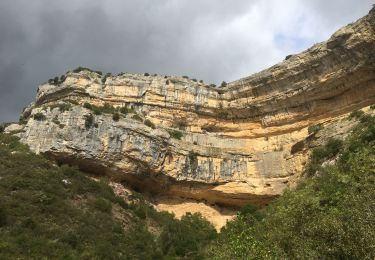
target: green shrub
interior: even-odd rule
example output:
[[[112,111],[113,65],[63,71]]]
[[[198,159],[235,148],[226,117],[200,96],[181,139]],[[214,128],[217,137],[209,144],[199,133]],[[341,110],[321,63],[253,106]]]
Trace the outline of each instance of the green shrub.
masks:
[[[324,128],[323,127],[321,124],[316,124],[318,125],[313,125],[308,127],[308,133],[310,134],[314,134],[314,135],[319,131]]]
[[[195,152],[191,151],[189,151],[188,157],[190,162],[198,161],[197,160],[197,156],[199,155]]]
[[[147,205],[143,203],[139,203],[135,208],[134,206],[134,211],[135,215],[141,219],[146,219],[148,210],[148,206]]]
[[[204,247],[207,244],[216,237],[217,233],[212,224],[205,219],[198,213],[192,214],[187,212],[181,219],[180,221],[174,220],[168,222],[160,235],[160,241],[162,249],[164,255],[183,257],[186,257],[190,259],[200,259],[203,257],[200,253]]]
[[[101,115],[102,114],[102,110],[98,107],[94,106],[92,109],[92,111],[93,111],[95,115]]]
[[[113,120],[117,122],[118,120],[119,122],[120,117],[121,116],[117,113],[114,113],[112,117]]]
[[[87,129],[91,128],[94,123],[94,116],[91,114],[87,114],[89,115],[85,115],[85,128]]]
[[[183,138],[183,134],[182,132],[178,130],[170,129],[171,130],[167,130],[171,137],[175,139],[181,140],[182,136]]]
[[[0,204],[0,228],[6,225],[8,221],[8,218],[5,210]]]
[[[46,118],[46,116],[42,113],[39,112],[33,115],[34,120],[40,121],[44,121]]]
[[[103,84],[105,83],[108,77],[112,76],[111,73],[107,73],[101,80]]]
[[[359,120],[364,114],[365,113],[361,110],[356,110],[350,113],[352,114],[349,115],[349,119],[357,119]]]
[[[318,147],[314,149],[313,150],[311,156],[311,161],[320,164],[320,162],[324,159],[328,157],[328,154],[326,149],[324,148],[326,147]]]
[[[374,104],[370,106],[370,108],[371,110],[375,110],[375,104]]]
[[[85,71],[94,72],[100,75],[102,75],[102,72],[101,71],[97,71],[89,69],[90,68],[82,67],[80,66],[73,70],[74,73],[78,73],[82,71]]]
[[[57,116],[55,116],[52,120],[52,122],[58,125],[60,125],[60,121],[59,121]]]
[[[27,118],[24,118],[24,116],[22,114],[19,118],[19,124],[20,124],[22,125],[27,124]]]
[[[135,113],[134,109],[130,108],[129,109],[127,105],[125,106],[120,108],[120,112],[123,114],[125,114],[125,115],[129,113]]]
[[[107,114],[113,114],[118,113],[118,109],[115,108],[111,105],[107,103],[106,102],[103,106],[99,106],[93,105],[91,104],[86,102],[84,105],[84,107],[93,111],[95,115],[101,115],[102,113]]]
[[[359,118],[361,119],[359,119],[362,124],[370,124],[372,121],[372,116],[368,114],[364,114],[364,115]]]
[[[198,80],[194,78],[193,77],[192,81],[197,82]]]
[[[227,83],[224,81],[223,81],[220,86],[222,88],[227,86]]]
[[[137,121],[142,122],[143,122],[143,119],[137,114],[136,114],[131,117],[131,118]]]
[[[189,77],[185,75],[186,76],[182,76],[182,78],[187,79],[189,79]]]
[[[334,138],[330,138],[325,145],[325,146],[327,153],[328,157],[332,157],[331,158],[335,156],[339,153],[343,146],[343,141],[339,139]]]
[[[53,78],[48,80],[48,83],[52,85],[58,85],[64,82],[66,78],[65,74],[64,76],[63,74],[60,78],[60,80],[57,76]]]
[[[144,73],[144,76],[150,76],[150,74],[148,73]]]
[[[124,114],[125,115],[129,113],[129,111],[127,107],[128,106],[124,106],[120,108],[120,113]]]
[[[318,147],[314,149],[313,150],[310,158],[310,162],[308,164],[306,168],[306,173],[310,176],[314,175],[317,171],[321,169],[321,164],[326,160],[331,159],[337,155],[340,151],[341,150],[343,145],[343,141],[338,139],[332,138],[327,141],[327,142],[324,146]]]
[[[247,216],[251,215],[252,216],[257,215],[258,212],[258,208],[259,209],[257,205],[253,204],[247,204],[241,208],[238,213],[239,215],[243,216]]]
[[[110,114],[116,112],[116,109],[111,105],[107,103],[106,103],[102,106],[104,107],[99,107],[102,111],[104,113],[108,113]]]
[[[79,102],[75,100],[65,100],[68,102],[74,105],[79,105]]]
[[[81,67],[81,66],[76,68],[72,71],[75,73],[78,73],[82,71],[86,70],[90,71],[90,69],[83,67]]]
[[[5,129],[4,125],[0,125],[0,133],[3,133]]]
[[[62,83],[66,80],[66,76],[65,75],[61,75],[60,78],[60,83]]]
[[[154,123],[153,123],[148,119],[147,118],[144,122],[145,125],[152,128],[153,129],[155,129],[156,128]]]
[[[286,60],[290,59],[293,55],[288,55],[285,57],[285,61]]]
[[[85,102],[83,106],[84,108],[92,110],[90,109],[92,109],[92,105],[90,104],[91,103]]]
[[[37,224],[32,217],[28,217],[21,222],[21,227],[27,229],[33,230],[36,229],[37,225]]]
[[[71,108],[72,107],[71,104],[64,103],[60,103],[58,107],[61,113],[62,112],[69,111]]]
[[[66,112],[64,111],[69,111],[71,108],[72,107],[71,104],[65,103],[59,103],[50,105],[47,106],[51,109],[49,110],[53,110],[54,108],[58,108],[61,113]]]
[[[101,198],[97,198],[92,201],[91,202],[91,206],[95,209],[105,213],[110,213],[112,209],[112,203],[107,200]]]

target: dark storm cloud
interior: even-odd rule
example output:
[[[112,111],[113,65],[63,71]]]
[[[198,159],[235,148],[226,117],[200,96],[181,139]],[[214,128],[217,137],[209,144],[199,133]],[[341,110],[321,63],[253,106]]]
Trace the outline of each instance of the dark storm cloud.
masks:
[[[338,28],[365,15],[371,6],[371,1],[349,0],[344,4],[340,1],[306,1],[288,0],[284,1],[206,0],[105,0],[101,1],[83,0],[1,0],[0,5],[0,121],[16,120],[22,108],[32,101],[38,84],[78,66],[86,66],[94,69],[116,73],[123,71],[181,75],[187,75],[210,82],[218,83],[223,80],[230,81],[267,67],[283,59],[287,54],[300,51],[317,41],[323,40]]]

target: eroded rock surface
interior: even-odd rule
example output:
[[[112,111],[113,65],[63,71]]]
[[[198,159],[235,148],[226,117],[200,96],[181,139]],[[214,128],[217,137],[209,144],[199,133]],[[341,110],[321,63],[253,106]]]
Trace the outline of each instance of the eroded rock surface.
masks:
[[[23,132],[17,133],[35,152],[45,154],[62,163],[78,164],[84,170],[98,174],[105,174],[117,181],[125,181],[137,189],[169,196],[175,196],[199,200],[212,204],[239,206],[251,202],[263,205],[276,196],[280,195],[285,188],[296,183],[303,169],[309,150],[304,144],[308,138],[312,138],[307,129],[311,125],[332,123],[351,111],[365,107],[375,102],[375,9],[367,16],[337,31],[328,41],[317,44],[307,50],[263,71],[231,83],[222,88],[214,88],[195,80],[171,76],[149,76],[125,73],[115,76],[104,76],[92,71],[68,72],[59,82],[42,84],[38,89],[36,101],[25,110]],[[95,114],[85,103],[97,106],[111,105],[118,109],[128,107],[127,115],[121,113],[118,122],[112,113]],[[153,124],[144,124],[147,118]],[[181,139],[176,138],[181,131]],[[89,115],[93,116],[90,122]]]

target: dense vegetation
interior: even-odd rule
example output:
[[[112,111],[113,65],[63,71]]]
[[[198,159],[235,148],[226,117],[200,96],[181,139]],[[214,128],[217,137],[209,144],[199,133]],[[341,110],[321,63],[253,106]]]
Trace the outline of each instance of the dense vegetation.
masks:
[[[16,137],[0,133],[0,259],[156,259],[161,259],[179,257],[186,257],[190,259],[199,258],[203,247],[216,236],[216,232],[211,224],[197,214],[188,214],[179,221],[170,214],[157,212],[140,198],[138,203],[127,204],[122,198],[115,195],[105,181],[94,181],[76,169],[66,166],[58,167],[40,156],[34,154],[29,151],[28,147],[19,143]]]
[[[306,179],[294,191],[286,191],[284,195],[263,210],[257,210],[250,206],[241,211],[235,221],[230,222],[222,231],[218,239],[207,252],[208,258],[221,259],[374,259],[375,253],[375,117],[356,112],[350,118],[356,118],[361,122],[344,142],[334,139],[330,140],[324,147],[316,148],[313,152]],[[322,166],[323,161],[332,161]]]

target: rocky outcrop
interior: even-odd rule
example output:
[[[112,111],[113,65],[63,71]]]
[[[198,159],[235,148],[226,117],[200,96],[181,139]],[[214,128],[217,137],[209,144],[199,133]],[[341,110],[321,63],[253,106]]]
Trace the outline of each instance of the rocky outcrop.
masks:
[[[164,76],[151,76],[123,73],[116,76],[105,75],[85,69],[69,72],[59,80],[41,85],[38,89],[36,101],[24,110],[23,117],[24,122],[23,132],[18,133],[22,141],[30,146],[35,152],[44,154],[62,163],[78,164],[84,170],[97,174],[105,174],[117,181],[125,181],[137,189],[159,194],[201,200],[214,204],[238,206],[251,202],[263,205],[276,196],[280,195],[285,188],[296,183],[303,169],[309,149],[305,141],[314,137],[308,133],[308,126],[319,124],[329,124],[342,118],[346,113],[375,103],[375,9],[367,16],[337,31],[328,41],[317,44],[307,50],[263,71],[231,83],[221,88],[214,88],[202,82],[182,77]]]

